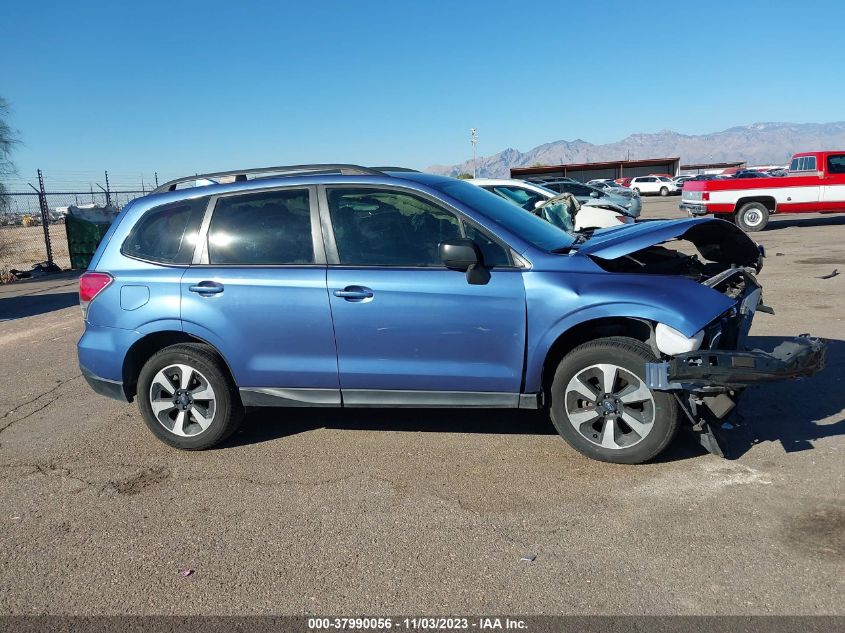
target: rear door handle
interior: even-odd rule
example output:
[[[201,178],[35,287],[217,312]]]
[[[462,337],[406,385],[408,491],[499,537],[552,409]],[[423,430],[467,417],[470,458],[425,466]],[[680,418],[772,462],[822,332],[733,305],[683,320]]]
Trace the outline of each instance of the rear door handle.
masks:
[[[224,291],[224,286],[218,282],[210,281],[202,281],[197,284],[189,286],[189,291],[204,296],[208,296],[221,293]]]
[[[361,301],[372,298],[374,294],[372,290],[366,287],[352,285],[354,286],[348,286],[342,289],[336,290],[333,291],[334,296],[353,302]]]

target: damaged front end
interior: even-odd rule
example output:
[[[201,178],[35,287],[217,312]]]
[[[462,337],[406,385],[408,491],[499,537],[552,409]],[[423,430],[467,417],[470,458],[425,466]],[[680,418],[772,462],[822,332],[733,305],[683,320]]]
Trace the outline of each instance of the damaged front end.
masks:
[[[654,242],[640,249],[618,254],[618,246],[612,243],[593,249],[592,256],[604,269],[614,272],[684,276],[718,292],[732,301],[732,307],[707,325],[695,337],[682,339],[696,344],[694,349],[668,350],[665,341],[661,344],[659,324],[656,329],[655,351],[661,356],[661,361],[646,364],[646,383],[651,390],[672,392],[704,447],[716,454],[726,456],[728,452],[726,431],[738,427],[738,416],[733,415],[742,390],[751,385],[810,376],[824,368],[826,344],[821,340],[806,334],[779,342],[771,351],[748,348],[748,334],[756,312],[775,313],[762,302],[762,289],[755,276],[762,267],[764,251],[734,225],[718,220],[702,223],[693,220],[694,224],[667,237],[672,240],[684,240],[694,245],[698,253],[685,253]]]
[[[711,452],[725,457],[728,452],[728,438],[724,432],[738,427],[737,416],[731,417],[742,391],[750,385],[810,376],[824,368],[826,346],[823,341],[808,334],[782,341],[770,351],[748,348],[747,336],[756,312],[761,311],[774,314],[772,309],[762,303],[762,289],[751,269],[732,267],[704,281],[704,285],[720,291],[735,300],[735,306],[704,329],[702,345],[699,349],[674,355],[663,361],[646,364],[646,382],[650,389],[673,392],[703,446]]]

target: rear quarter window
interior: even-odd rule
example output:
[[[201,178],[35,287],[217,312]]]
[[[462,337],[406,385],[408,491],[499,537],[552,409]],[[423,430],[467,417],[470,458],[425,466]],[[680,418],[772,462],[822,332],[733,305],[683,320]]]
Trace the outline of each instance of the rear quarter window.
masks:
[[[152,208],[139,219],[124,242],[121,251],[125,255],[146,260],[170,264],[189,264],[192,259],[202,218],[208,202],[208,197],[176,202]]]

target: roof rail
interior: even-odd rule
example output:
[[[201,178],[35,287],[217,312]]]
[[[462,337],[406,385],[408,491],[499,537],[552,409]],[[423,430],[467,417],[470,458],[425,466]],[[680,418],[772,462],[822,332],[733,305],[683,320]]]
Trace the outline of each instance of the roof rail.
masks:
[[[399,172],[420,173],[419,170],[404,167],[394,166],[378,166],[376,167],[371,167],[371,169],[381,172]]]
[[[260,174],[271,174],[267,176],[258,176],[260,177],[293,176],[307,174],[337,173],[353,175],[384,175],[380,168],[370,168],[352,164],[308,164],[257,168],[217,172],[187,176],[169,181],[154,189],[151,193],[159,193],[176,190],[178,184],[199,180],[227,177],[234,177],[234,181],[247,181],[249,175]]]

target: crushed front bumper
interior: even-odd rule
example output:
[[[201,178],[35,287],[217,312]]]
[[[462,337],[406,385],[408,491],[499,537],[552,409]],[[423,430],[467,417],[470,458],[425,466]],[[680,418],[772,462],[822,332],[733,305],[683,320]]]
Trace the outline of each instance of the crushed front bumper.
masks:
[[[680,390],[703,393],[712,393],[739,389],[755,384],[813,375],[824,368],[826,345],[822,340],[808,335],[804,335],[782,342],[770,352],[759,350],[744,351],[724,350],[700,350],[677,355],[668,361],[646,364],[646,380],[649,388],[664,391]]]
[[[672,392],[683,413],[688,419],[701,444],[710,452],[727,458],[733,451],[730,447],[730,431],[741,425],[742,415],[735,415],[730,417],[744,388],[756,384],[810,376],[824,369],[826,344],[818,338],[803,335],[782,342],[770,352],[759,350],[742,351],[720,350],[700,350],[677,355],[667,362],[646,363],[646,381],[650,389]]]

